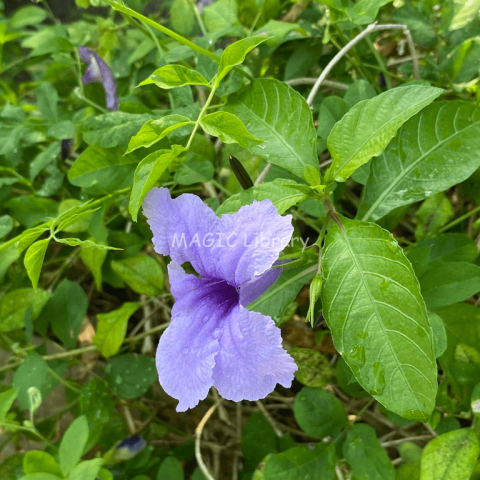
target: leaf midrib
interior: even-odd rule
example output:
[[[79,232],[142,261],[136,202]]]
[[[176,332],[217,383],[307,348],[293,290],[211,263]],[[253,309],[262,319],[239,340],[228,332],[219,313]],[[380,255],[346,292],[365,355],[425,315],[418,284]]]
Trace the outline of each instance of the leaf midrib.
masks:
[[[378,320],[384,337],[389,348],[395,360],[397,366],[403,377],[405,382],[407,385],[411,395],[416,401],[419,411],[423,411],[423,408],[415,395],[402,367],[403,365],[398,359],[397,355],[385,330],[380,313],[378,311],[375,300],[372,296],[369,287],[362,269],[346,233],[344,230],[340,229],[340,233],[342,234],[349,252],[360,275],[361,282],[364,287],[374,311],[374,313]]]
[[[465,133],[465,131],[472,127],[476,126],[480,124],[480,120],[470,124],[465,128],[461,130],[456,130],[455,128],[455,133],[447,137],[443,140],[438,143],[433,147],[424,153],[416,160],[412,164],[402,171],[400,175],[398,175],[390,185],[386,187],[376,201],[372,206],[361,219],[363,221],[367,221],[379,205],[398,183],[415,167],[425,159],[425,157],[429,155],[445,143],[451,140],[456,136]],[[418,137],[418,131],[417,134]]]

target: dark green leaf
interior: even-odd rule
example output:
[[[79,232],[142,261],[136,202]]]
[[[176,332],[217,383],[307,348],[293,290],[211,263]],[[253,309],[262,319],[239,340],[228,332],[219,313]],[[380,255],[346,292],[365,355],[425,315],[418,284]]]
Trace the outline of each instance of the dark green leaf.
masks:
[[[5,391],[0,393],[0,422],[4,422],[5,417],[16,399],[19,393],[19,389],[15,387],[16,388],[11,388]]]
[[[245,460],[245,469],[252,472],[262,460],[270,453],[274,453],[276,449],[277,439],[276,435],[272,427],[261,412],[255,412],[249,417],[242,430],[241,445]]]
[[[50,82],[41,83],[35,91],[37,98],[37,105],[38,109],[44,118],[49,121],[53,123],[58,123],[58,104],[59,98],[58,93],[54,86]]]
[[[29,388],[34,387],[41,391],[47,382],[48,370],[47,364],[40,355],[33,351],[16,371],[13,377],[12,386],[17,387],[19,390],[17,399],[21,409],[25,410],[30,408],[30,398],[28,392]]]
[[[329,435],[333,435],[339,432],[347,423],[347,416],[345,408],[340,400],[325,390],[318,388],[305,387],[296,395],[294,406],[294,412],[296,421],[305,432],[312,437],[321,439]]]
[[[380,444],[375,431],[371,426],[364,424],[355,424],[348,430],[346,438],[343,444],[343,453],[357,480],[395,480],[395,470],[387,454]]]
[[[157,372],[155,366],[155,361],[152,357],[131,353],[115,357],[109,362],[105,368],[106,378],[114,391],[119,397],[126,399],[131,399],[136,398],[145,393],[148,389],[157,379]]]
[[[321,387],[327,385],[331,380],[332,374],[333,372],[328,360],[321,352],[311,349],[295,347],[289,350],[289,353],[293,358],[298,368],[294,375],[298,381],[308,387]]]

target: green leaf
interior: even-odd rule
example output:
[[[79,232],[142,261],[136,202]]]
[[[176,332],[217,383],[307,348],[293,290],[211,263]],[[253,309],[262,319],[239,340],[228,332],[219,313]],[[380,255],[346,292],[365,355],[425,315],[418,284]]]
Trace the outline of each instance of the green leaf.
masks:
[[[334,180],[345,182],[357,168],[369,161],[372,157],[380,155],[403,123],[430,103],[442,93],[442,89],[418,85],[413,85],[392,89],[371,99],[362,101],[349,110],[333,128],[328,138],[327,143],[332,159],[332,164],[325,175],[325,181],[329,183]]]
[[[456,382],[462,385],[469,385],[472,387],[478,383],[478,379],[480,375],[480,366],[478,346],[480,345],[480,334],[478,326],[480,323],[480,309],[470,304],[462,303],[439,308],[435,312],[442,318],[447,335],[447,348],[440,359],[442,369],[446,372],[448,377],[454,377]]]
[[[378,14],[379,9],[383,6],[391,2],[393,0],[361,0],[352,7],[347,9],[347,14],[353,22],[357,25],[364,25],[373,22],[376,18]]]
[[[231,71],[234,66],[242,64],[247,54],[257,46],[267,40],[266,36],[259,37],[251,36],[240,40],[228,46],[222,53],[217,75],[216,82],[218,86],[223,78]]]
[[[68,178],[71,184],[75,186],[87,188],[97,185],[106,191],[123,188],[130,184],[130,180],[136,164],[138,161],[136,157],[131,155],[123,156],[123,150],[116,148],[106,149],[96,146],[90,146],[82,152],[69,171]]]
[[[102,467],[103,462],[103,458],[97,458],[90,460],[84,461],[74,467],[71,471],[66,480],[95,480],[99,472]]]
[[[192,155],[188,155],[175,174],[174,181],[182,185],[189,185],[200,182],[204,183],[210,181],[214,176],[214,167],[210,161],[193,153]]]
[[[8,215],[2,215],[4,216],[0,216],[0,239],[7,235],[13,228],[13,219]]]
[[[135,114],[116,111],[118,112],[110,112],[102,115],[90,117],[80,124],[84,140],[88,145],[106,148],[111,148],[118,147],[125,148],[128,144],[130,138],[137,134],[143,124],[153,117],[147,114]]]
[[[190,36],[192,32],[195,27],[195,22],[196,22],[192,4],[189,0],[174,0],[170,8],[170,20],[172,24],[174,30],[182,35],[186,36]]]
[[[162,292],[164,287],[164,273],[158,261],[151,257],[142,253],[138,255],[117,261],[112,261],[112,269],[135,291],[143,295],[156,296]]]
[[[97,326],[96,333],[91,342],[97,346],[103,356],[108,357],[115,355],[119,350],[125,338],[129,318],[136,312],[141,305],[141,302],[125,302],[119,309],[103,314],[97,314],[98,321]]]
[[[416,246],[416,248],[423,248],[427,247],[430,251],[429,262],[433,264],[437,262],[474,262],[478,256],[478,252],[476,244],[471,238],[464,234],[458,233],[447,233],[431,239],[428,239]]]
[[[80,331],[82,323],[87,311],[88,303],[87,297],[84,291],[78,284],[65,278],[58,286],[53,295],[49,300],[43,311],[39,321],[43,319],[46,323],[50,322],[54,333],[63,343],[69,349],[75,348],[77,341],[77,337]]]
[[[137,134],[131,138],[126,153],[129,153],[141,147],[147,148],[159,141],[168,135],[168,134],[177,129],[184,126],[194,124],[188,117],[176,114],[171,114],[156,120],[151,120],[145,123]]]
[[[90,424],[103,425],[108,423],[112,416],[115,410],[115,405],[113,397],[110,390],[103,379],[98,378],[94,378],[84,385],[81,390],[80,401],[81,413],[85,415]]]
[[[59,463],[65,475],[69,475],[72,470],[79,462],[84,452],[87,442],[89,434],[89,429],[86,417],[83,415],[73,421],[65,433],[61,441],[58,452]]]
[[[42,451],[33,450],[27,452],[24,457],[23,464],[23,469],[26,474],[31,474],[39,472],[43,472],[58,476],[63,478],[63,474],[59,464],[56,461],[49,453]]]
[[[184,480],[185,477],[182,466],[179,460],[174,457],[166,457],[161,464],[158,470],[157,475],[157,480]]]
[[[376,92],[372,85],[365,80],[361,79],[356,81],[348,87],[343,99],[350,107],[352,107],[361,101],[370,99],[377,96]],[[327,96],[322,105],[328,98],[332,98]]]
[[[13,29],[22,28],[27,26],[36,25],[43,22],[48,16],[48,12],[43,8],[34,5],[30,5],[19,9],[11,16],[9,23],[9,27]]]
[[[399,206],[423,200],[434,193],[444,191],[468,178],[480,165],[480,109],[472,104],[457,101],[434,103],[405,124],[383,154],[372,162],[369,178],[364,190],[358,214],[364,220],[368,219],[377,220]]]
[[[3,422],[9,410],[13,404],[17,397],[20,389],[16,388],[11,388],[5,391],[0,393],[0,422]]]
[[[420,283],[423,297],[428,308],[433,309],[465,300],[476,294],[480,291],[480,267],[471,263],[461,262],[449,262],[445,263],[439,262],[420,277]]]
[[[321,352],[312,349],[293,347],[288,352],[293,358],[298,368],[295,373],[295,376],[299,382],[308,387],[322,387],[328,384],[331,380],[333,372],[328,360]]]
[[[61,149],[60,142],[53,142],[43,151],[35,157],[32,161],[29,166],[29,177],[32,182],[40,172],[57,159],[60,153]]]
[[[117,248],[97,243],[91,240],[81,240],[77,238],[55,238],[55,242],[66,244],[72,246],[80,246],[83,248],[94,248],[100,250],[121,250]]]
[[[270,182],[261,184],[254,186],[247,190],[244,190],[226,199],[216,211],[217,215],[237,212],[242,206],[251,204],[254,200],[261,201],[266,199],[270,199],[280,214],[284,213],[292,206],[308,198],[304,193],[288,188],[288,185],[297,185],[296,181],[278,178]]]
[[[58,477],[58,476],[47,473],[33,473],[20,477],[20,479],[18,480],[62,480],[63,477]]]
[[[41,391],[44,386],[46,385],[48,377],[48,368],[47,364],[40,355],[35,352],[32,352],[15,372],[12,383],[13,386],[18,388],[18,402],[21,409],[26,410],[30,408],[30,398],[28,392],[29,388],[34,387]]]
[[[133,187],[130,195],[129,210],[133,220],[137,222],[138,211],[146,195],[160,178],[174,160],[184,151],[184,147],[177,145],[172,145],[171,150],[160,150],[150,154],[143,159],[138,165],[135,171]]]
[[[237,143],[244,148],[251,148],[263,142],[263,140],[256,138],[248,132],[241,120],[232,114],[224,111],[219,111],[202,117],[200,124],[204,131],[210,135],[217,137],[225,143]]]
[[[312,445],[302,445],[292,448],[281,453],[270,456],[266,463],[264,472],[265,480],[293,480],[297,479],[334,480],[336,479],[335,468],[336,458],[334,445],[330,443],[319,443]]]
[[[53,123],[58,123],[58,105],[59,99],[58,92],[52,84],[48,82],[43,82],[35,91],[37,98],[37,107],[40,112],[45,119],[50,121]]]
[[[348,431],[343,447],[343,453],[348,463],[352,469],[354,475],[357,480],[395,480],[395,470],[386,452],[381,446],[376,434],[375,429],[368,425],[364,424],[354,424]]]
[[[191,69],[181,65],[166,65],[154,71],[154,73],[138,85],[140,86],[154,84],[161,88],[166,89],[174,88],[186,85],[201,85],[210,87],[208,80],[204,78],[201,74]]]
[[[480,0],[473,0],[466,2],[455,2],[454,7],[454,14],[452,18],[450,23],[449,30],[456,30],[466,26],[467,25],[478,17],[478,13],[480,10]]]
[[[30,246],[25,255],[24,264],[33,287],[36,291],[38,284],[39,278],[45,255],[48,245],[50,241],[50,237],[46,239],[37,241]]]
[[[434,338],[435,352],[435,357],[438,358],[444,353],[447,347],[447,337],[446,333],[445,326],[441,317],[435,313],[429,311],[428,315]]]
[[[452,431],[439,436],[430,441],[424,449],[422,454],[421,463],[421,473],[420,480],[468,480],[472,472],[478,456],[480,452],[479,442],[473,430],[465,428]]]
[[[388,409],[405,418],[425,421],[433,410],[437,386],[436,375],[437,371],[432,333],[418,283],[410,263],[392,235],[377,225],[342,218],[342,228],[333,223],[329,228],[322,257],[323,274],[325,279],[322,295],[323,313],[330,328],[335,346],[351,369],[361,386]]]
[[[88,209],[85,203],[73,198],[69,198],[61,202],[59,206],[59,212],[60,216],[56,219],[54,223],[56,226],[56,231],[65,231],[69,233],[74,233],[87,232],[93,215],[96,210]]]
[[[253,82],[247,87],[233,101],[229,101],[225,107],[226,111],[233,114],[241,120],[248,131],[255,136],[264,140],[262,144],[248,148],[252,154],[261,156],[267,161],[284,168],[298,177],[302,178],[305,166],[310,165],[318,169],[318,162],[316,150],[316,140],[317,136],[313,124],[311,111],[303,97],[285,83],[271,79],[260,79]]]
[[[38,317],[44,306],[47,302],[50,295],[47,291],[40,289],[36,291],[32,288],[20,288],[7,293],[0,299],[0,332],[9,332],[24,327],[24,318],[27,308],[31,306],[32,321]]]
[[[248,419],[243,428],[241,438],[241,447],[245,460],[245,471],[253,471],[257,466],[268,454],[276,452],[277,440],[276,435],[272,427],[261,412],[254,412]]]
[[[102,267],[107,255],[107,250],[104,250],[96,248],[82,248],[80,253],[80,257],[83,262],[91,272],[94,278],[95,284],[98,291],[102,291]]]
[[[21,235],[17,247],[18,254],[21,254],[25,248],[26,248],[40,236],[44,232],[50,229],[47,227],[35,227],[25,230]]]
[[[51,199],[37,197],[32,195],[15,197],[8,201],[5,205],[10,211],[11,215],[23,225],[29,228],[33,227],[36,223],[43,222],[57,215],[58,207],[58,203]]]
[[[75,134],[75,124],[71,121],[67,120],[63,120],[49,127],[47,131],[47,136],[55,138],[59,140],[65,140],[74,138]]]
[[[120,397],[124,399],[134,399],[144,394],[157,379],[157,373],[155,365],[155,361],[153,357],[132,353],[128,353],[123,355],[117,356],[110,360],[105,369],[106,378],[115,393]]]
[[[436,235],[441,227],[447,223],[452,218],[454,214],[453,208],[448,197],[442,192],[440,192],[427,198],[415,214],[417,220],[417,224],[415,230],[415,234],[417,241],[421,241],[428,237]]]
[[[344,406],[340,400],[327,391],[320,388],[315,388],[305,387],[296,395],[294,406],[294,412],[295,418],[300,427],[310,436],[321,439],[329,435],[333,435],[341,431],[347,422],[347,414]]]

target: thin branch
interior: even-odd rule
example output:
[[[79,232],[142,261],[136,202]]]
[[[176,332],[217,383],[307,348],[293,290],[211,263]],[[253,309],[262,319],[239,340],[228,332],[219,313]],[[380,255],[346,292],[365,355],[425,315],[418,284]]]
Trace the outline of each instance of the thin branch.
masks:
[[[270,170],[273,164],[271,163],[267,163],[266,167],[264,169],[260,174],[254,183],[254,185],[258,185],[262,183],[266,177]]]
[[[396,24],[386,24],[378,25],[376,21],[365,28],[367,29],[364,30],[351,40],[340,50],[328,64],[322,72],[315,83],[307,99],[307,104],[312,108],[313,101],[323,82],[334,67],[346,53],[372,32],[385,30],[398,29],[402,30],[406,36],[410,51],[413,61],[415,78],[420,78],[419,71],[418,60],[416,56],[413,40],[410,31],[406,25]]]
[[[260,401],[255,401],[256,404],[266,419],[272,427],[276,435],[280,438],[283,436],[283,432],[279,429],[275,421],[268,411],[267,411],[265,407]]]
[[[399,445],[408,441],[417,441],[430,440],[432,437],[432,435],[421,435],[417,436],[407,437],[395,440],[384,442],[381,443],[381,446],[385,448],[386,447],[390,447]]]
[[[306,85],[314,85],[318,78],[312,77],[300,77],[302,78],[293,79],[286,82],[289,86]],[[334,81],[324,80],[323,83],[325,86],[342,90],[347,90],[349,87],[349,85]]]
[[[201,454],[201,436],[204,428],[207,422],[219,404],[220,403],[215,403],[206,413],[200,422],[195,430],[195,456],[198,464],[202,472],[208,480],[215,480],[213,476],[210,473],[207,467],[203,461]]]

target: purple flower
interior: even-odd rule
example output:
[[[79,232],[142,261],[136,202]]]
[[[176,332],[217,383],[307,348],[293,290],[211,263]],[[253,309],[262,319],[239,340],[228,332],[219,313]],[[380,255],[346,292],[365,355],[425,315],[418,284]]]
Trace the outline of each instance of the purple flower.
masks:
[[[156,361],[161,385],[168,394],[180,400],[176,411],[184,411],[195,406],[207,396],[210,387],[215,386],[224,398],[235,401],[260,399],[272,392],[277,383],[289,388],[297,365],[282,347],[281,333],[271,318],[243,308],[259,296],[279,277],[280,269],[270,269],[280,252],[287,244],[293,232],[290,216],[281,217],[269,199],[242,207],[236,214],[225,214],[220,218],[195,195],[184,194],[173,200],[167,188],[154,188],[146,196],[143,207],[152,232],[156,252],[172,257],[168,268],[172,294],[176,301],[173,307],[171,324],[162,336],[157,350]],[[189,261],[199,276],[187,274],[180,265]]]
[[[95,83],[102,83],[105,91],[107,108],[112,111],[117,111],[119,107],[119,100],[117,94],[116,84],[114,76],[110,68],[100,56],[82,45],[78,48],[82,61],[88,65],[81,82],[85,85]]]

